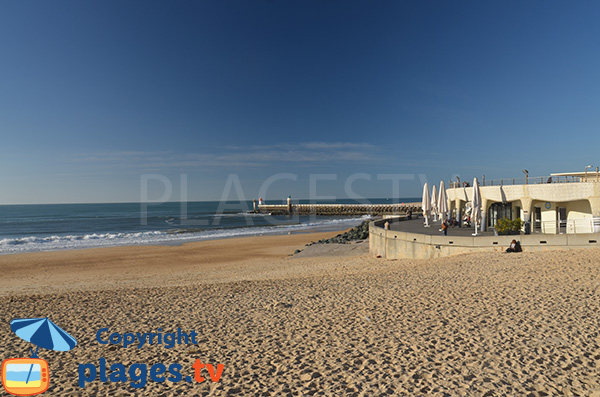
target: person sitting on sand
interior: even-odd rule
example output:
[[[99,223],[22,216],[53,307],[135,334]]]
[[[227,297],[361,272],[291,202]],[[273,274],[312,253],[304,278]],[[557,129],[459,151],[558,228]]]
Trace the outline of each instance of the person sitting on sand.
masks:
[[[506,250],[507,253],[512,252],[522,252],[522,250],[520,244],[520,243],[513,239],[510,245]]]

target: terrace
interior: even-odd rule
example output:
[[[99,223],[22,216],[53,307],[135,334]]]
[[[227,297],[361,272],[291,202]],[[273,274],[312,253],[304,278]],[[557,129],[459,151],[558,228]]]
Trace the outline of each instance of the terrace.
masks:
[[[488,179],[487,180],[484,174],[480,182],[480,186],[498,186],[548,184],[570,183],[593,182],[600,182],[600,172],[597,168],[595,171],[589,172],[579,172],[555,173],[545,176],[528,176],[527,173],[524,177],[514,178]],[[470,181],[463,181],[458,180],[454,181],[449,181],[448,188],[465,187],[471,183]]]

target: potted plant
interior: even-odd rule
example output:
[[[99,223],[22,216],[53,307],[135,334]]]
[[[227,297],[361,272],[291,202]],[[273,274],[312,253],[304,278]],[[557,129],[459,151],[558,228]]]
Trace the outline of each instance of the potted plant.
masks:
[[[519,235],[524,222],[519,218],[512,220],[508,219],[510,218],[504,217],[506,218],[499,219],[496,223],[495,228],[495,232],[499,235]]]

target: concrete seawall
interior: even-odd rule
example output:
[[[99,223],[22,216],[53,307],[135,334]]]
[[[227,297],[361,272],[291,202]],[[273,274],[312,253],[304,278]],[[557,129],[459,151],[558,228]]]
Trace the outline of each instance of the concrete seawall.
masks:
[[[274,215],[285,215],[290,214],[311,215],[375,215],[394,214],[398,215],[403,214],[410,210],[413,212],[421,212],[421,203],[404,203],[402,204],[306,204],[274,205],[257,205],[257,212],[264,213],[270,213]]]
[[[600,235],[596,233],[582,234],[560,234],[556,235],[540,234],[535,234],[515,236],[481,236],[475,237],[431,235],[404,232],[384,229],[384,223],[392,220],[379,220],[370,222],[369,231],[369,244],[371,256],[392,259],[406,258],[427,259],[472,252],[502,252],[507,248],[513,238],[520,241],[524,252],[558,249],[565,249],[599,247]],[[403,222],[404,217],[393,218],[393,222]]]

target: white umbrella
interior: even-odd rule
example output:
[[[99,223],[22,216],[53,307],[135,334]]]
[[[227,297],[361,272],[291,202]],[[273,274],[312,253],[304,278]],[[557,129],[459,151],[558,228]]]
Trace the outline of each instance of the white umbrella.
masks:
[[[440,215],[441,220],[446,219],[448,211],[449,211],[448,206],[447,198],[444,181],[442,180],[440,183],[440,188],[438,200],[438,212]]]
[[[431,202],[431,209],[433,217],[433,221],[437,221],[438,209],[438,196],[437,189],[436,185],[433,185],[432,189]]]
[[[472,201],[472,210],[471,219],[475,226],[475,232],[473,235],[477,235],[478,224],[481,222],[481,209],[482,201],[478,182],[476,176],[473,181]]]
[[[431,210],[431,202],[429,192],[428,184],[427,181],[424,185],[423,191],[422,204],[422,209],[423,215],[425,219],[425,227],[429,227],[429,217]]]

